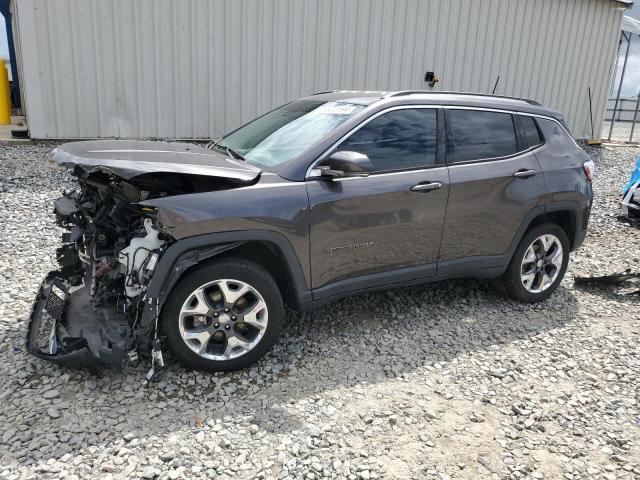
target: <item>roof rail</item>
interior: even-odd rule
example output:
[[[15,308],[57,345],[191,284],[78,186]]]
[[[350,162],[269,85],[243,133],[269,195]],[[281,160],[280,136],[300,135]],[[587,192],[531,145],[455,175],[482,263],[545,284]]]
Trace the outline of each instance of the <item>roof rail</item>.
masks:
[[[326,90],[328,91],[317,92],[310,95],[311,96],[315,96],[324,94],[333,93],[339,92],[339,90]]]
[[[441,91],[408,90],[404,91],[400,91],[391,93],[386,96],[386,98],[416,94],[439,94],[452,95],[471,96],[488,97],[505,99],[514,100],[525,102],[531,105],[538,106],[542,106],[539,102],[532,100],[523,98],[507,96],[495,95],[487,94],[483,93],[465,92]]]

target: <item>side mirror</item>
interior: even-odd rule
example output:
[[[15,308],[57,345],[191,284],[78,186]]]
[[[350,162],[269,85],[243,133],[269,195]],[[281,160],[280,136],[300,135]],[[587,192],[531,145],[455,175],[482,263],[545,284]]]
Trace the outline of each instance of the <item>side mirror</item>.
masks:
[[[367,155],[353,151],[337,151],[332,154],[321,162],[312,172],[313,175],[328,178],[366,177],[370,175],[371,171],[371,162]]]

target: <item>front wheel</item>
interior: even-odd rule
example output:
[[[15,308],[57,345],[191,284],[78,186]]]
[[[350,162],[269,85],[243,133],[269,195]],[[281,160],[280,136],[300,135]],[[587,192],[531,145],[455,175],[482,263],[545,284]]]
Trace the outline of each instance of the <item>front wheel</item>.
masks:
[[[191,367],[207,371],[230,371],[247,367],[263,356],[275,343],[281,331],[284,315],[282,297],[275,281],[261,266],[244,260],[230,258],[216,261],[198,268],[188,274],[177,284],[167,301],[162,320],[163,330],[170,348],[178,358]]]
[[[547,223],[536,226],[526,233],[518,246],[510,263],[502,278],[502,282],[508,295],[513,299],[527,303],[534,303],[549,298],[562,281],[567,268],[569,257],[569,242],[565,231],[556,224]]]

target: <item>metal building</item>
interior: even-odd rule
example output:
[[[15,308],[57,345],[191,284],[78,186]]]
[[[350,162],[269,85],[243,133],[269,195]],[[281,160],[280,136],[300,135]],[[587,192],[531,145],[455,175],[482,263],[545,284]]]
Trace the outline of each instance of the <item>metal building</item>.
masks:
[[[596,137],[600,129],[613,69],[621,19],[628,0],[112,0],[11,0],[23,99],[32,138],[146,137],[171,138],[213,138],[286,101],[315,92],[333,89],[363,89],[378,90],[423,89],[483,92],[531,98],[563,112],[577,137],[591,136],[588,91],[591,87]],[[425,80],[425,72],[434,72],[440,81],[432,88]]]

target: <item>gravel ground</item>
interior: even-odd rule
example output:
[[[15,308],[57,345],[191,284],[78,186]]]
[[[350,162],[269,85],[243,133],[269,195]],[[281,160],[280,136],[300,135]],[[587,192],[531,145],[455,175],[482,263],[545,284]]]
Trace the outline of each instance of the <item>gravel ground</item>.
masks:
[[[282,339],[273,352],[251,369],[231,374],[204,374],[183,369],[170,359],[159,384],[149,388],[142,386],[147,364],[120,373],[71,371],[31,357],[24,352],[23,341],[30,304],[42,276],[54,265],[54,252],[60,233],[54,225],[50,201],[73,184],[68,174],[47,161],[53,143],[0,147],[0,408],[0,478],[308,478],[374,479],[379,478],[640,478],[640,300],[611,291],[575,290],[571,276],[578,272],[599,274],[640,267],[639,231],[616,220],[618,191],[627,179],[639,149],[623,147],[590,150],[597,165],[596,198],[589,235],[583,248],[572,256],[569,274],[551,300],[530,307],[503,300],[490,281],[459,280],[355,297],[302,314],[292,313]]]

